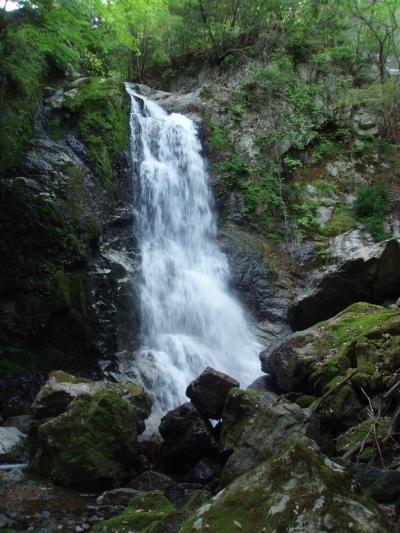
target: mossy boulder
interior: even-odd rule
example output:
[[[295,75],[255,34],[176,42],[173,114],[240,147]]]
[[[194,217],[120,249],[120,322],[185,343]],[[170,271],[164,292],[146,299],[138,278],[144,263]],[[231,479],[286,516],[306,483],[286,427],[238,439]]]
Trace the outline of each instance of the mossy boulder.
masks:
[[[93,489],[114,487],[123,481],[129,473],[138,450],[137,437],[137,413],[135,407],[120,395],[109,389],[96,391],[93,395],[83,394],[79,395],[72,400],[64,413],[43,423],[38,427],[32,464],[32,470],[36,473],[49,478],[62,485]]]
[[[145,428],[144,420],[150,415],[152,403],[149,396],[144,390],[142,386],[135,384],[130,384],[112,383],[104,381],[93,381],[83,378],[77,377],[62,371],[54,371],[49,374],[49,379],[40,391],[35,400],[32,406],[33,412],[36,418],[40,419],[58,416],[65,411],[72,400],[81,395],[88,395],[93,396],[99,391],[108,391],[126,400],[135,407],[137,428],[139,434],[143,432]]]
[[[393,373],[400,367],[400,309],[386,309],[380,306],[364,303],[355,303],[333,318],[318,324],[307,330],[295,333],[286,340],[270,350],[262,352],[260,356],[263,370],[271,374],[280,388],[285,392],[294,391],[310,394],[323,395],[332,384],[332,380],[340,376],[344,377],[349,369],[358,369],[358,374],[352,378],[352,383],[362,385],[373,392],[380,392],[394,383]]]
[[[280,398],[272,393],[232,389],[228,395],[224,410],[221,434],[221,447],[223,452],[230,455],[222,472],[221,481],[221,486],[225,486],[239,476],[280,452],[288,443],[305,442],[311,445],[316,445],[312,439],[319,438],[319,422],[309,409],[302,409],[296,404]]]
[[[288,531],[295,532],[319,533],[323,531],[366,533],[388,533],[392,530],[378,506],[368,497],[352,489],[352,482],[345,469],[330,460],[314,449],[302,443],[295,443],[271,461],[267,461],[235,480],[207,503],[201,506],[182,526],[180,533],[206,532],[213,533],[231,533],[237,530],[247,533],[258,531],[272,533]]]
[[[134,497],[130,501],[126,509],[122,514],[107,520],[97,523],[92,530],[93,532],[106,533],[121,533],[129,531],[139,531],[143,533],[177,533],[183,523],[199,506],[205,502],[205,497],[203,491],[195,491],[183,507],[177,510],[171,502],[167,499],[163,493],[157,490],[153,490]]]
[[[176,510],[172,503],[166,498],[162,492],[156,490],[133,497],[125,510],[122,514],[96,524],[92,529],[93,532],[102,533],[122,533],[130,531],[137,531],[143,533],[152,533],[159,530],[155,529],[159,523],[175,514]]]

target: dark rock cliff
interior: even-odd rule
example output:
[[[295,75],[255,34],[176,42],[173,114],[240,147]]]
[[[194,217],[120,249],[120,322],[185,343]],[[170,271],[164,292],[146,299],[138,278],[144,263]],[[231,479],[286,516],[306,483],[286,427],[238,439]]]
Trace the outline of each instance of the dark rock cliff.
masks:
[[[110,360],[115,352],[134,343],[137,319],[134,304],[134,281],[137,259],[133,228],[132,199],[133,191],[128,151],[129,145],[128,125],[129,101],[122,84],[110,80],[80,79],[58,90],[48,89],[48,95],[39,108],[36,123],[36,136],[16,176],[0,180],[0,246],[2,261],[0,272],[0,369],[5,370],[62,368],[66,370],[96,371],[98,361]]]

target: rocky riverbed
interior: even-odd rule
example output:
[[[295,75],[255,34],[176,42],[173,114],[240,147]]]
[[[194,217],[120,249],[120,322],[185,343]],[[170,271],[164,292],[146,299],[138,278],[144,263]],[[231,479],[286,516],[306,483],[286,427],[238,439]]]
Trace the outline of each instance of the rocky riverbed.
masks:
[[[171,531],[184,533],[194,531],[229,532],[239,530],[311,532],[333,531],[378,532],[394,531],[400,493],[400,448],[398,440],[400,380],[397,376],[400,310],[396,307],[388,308],[359,303],[308,330],[296,333],[261,355],[262,368],[273,378],[261,377],[245,390],[231,377],[209,367],[187,387],[188,402],[163,416],[157,435],[143,437],[145,422],[151,411],[151,400],[140,385],[87,380],[60,371],[52,372],[32,403],[25,399],[25,414],[8,418],[0,428],[1,459],[3,463],[28,463],[28,467],[2,468],[0,480],[0,518],[2,527],[14,531]]]

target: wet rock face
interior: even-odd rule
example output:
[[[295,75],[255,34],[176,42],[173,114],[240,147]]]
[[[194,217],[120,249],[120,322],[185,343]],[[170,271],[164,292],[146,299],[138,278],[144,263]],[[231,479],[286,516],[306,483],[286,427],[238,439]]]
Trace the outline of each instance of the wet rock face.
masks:
[[[227,257],[231,273],[230,283],[233,290],[238,296],[253,317],[257,322],[258,333],[263,340],[267,344],[290,332],[287,320],[287,314],[291,297],[290,291],[283,280],[278,279],[269,265],[265,256],[250,235],[233,228],[227,227],[222,230],[219,235],[219,245]]]
[[[207,367],[200,376],[193,381],[188,387],[185,394],[190,398],[197,410],[204,416],[211,419],[221,419],[224,405],[229,390],[234,387],[239,387],[239,382],[226,374],[217,371],[209,367]]]
[[[339,236],[333,240],[331,247],[333,254],[337,261],[337,265],[318,275],[313,281],[312,288],[300,295],[297,301],[290,307],[288,316],[290,324],[296,329],[304,329],[318,322],[334,315],[352,303],[359,301],[366,301],[374,303],[382,302],[386,297],[397,297],[400,292],[400,272],[398,266],[400,262],[400,242],[396,239],[377,244],[363,244],[357,231]]]
[[[359,533],[373,533],[377,531],[388,533],[392,530],[382,513],[374,502],[359,492],[351,490],[351,481],[344,469],[305,444],[300,443],[291,447],[271,460],[263,462],[256,468],[238,478],[203,506],[199,507],[183,525],[180,532],[185,533],[203,529],[215,533],[229,532],[239,530],[248,533],[255,531],[284,531],[316,533],[323,531],[353,531]]]
[[[19,176],[6,178],[2,183],[2,207],[0,211],[0,243],[3,265],[0,275],[0,367],[16,371],[33,366],[47,370],[58,366],[68,370],[95,371],[98,359],[111,359],[116,352],[135,343],[138,319],[135,304],[135,279],[138,262],[133,227],[132,204],[133,193],[129,161],[127,132],[125,147],[114,147],[112,184],[107,184],[105,175],[79,132],[79,121],[75,118],[88,105],[80,91],[89,91],[91,83],[87,80],[73,89],[74,95],[64,89],[49,97],[42,107],[37,126],[38,134],[19,169]],[[129,104],[123,107],[124,89],[110,82],[103,99],[96,93],[99,115],[120,109],[121,130],[128,129]],[[77,97],[72,112],[66,103]],[[79,97],[84,103],[79,107]]]
[[[161,458],[166,467],[179,470],[184,468],[188,465],[194,465],[201,457],[213,456],[217,455],[217,444],[213,434],[213,429],[211,423],[197,411],[191,403],[187,403],[167,413],[161,420],[159,431],[164,439],[161,449]]]

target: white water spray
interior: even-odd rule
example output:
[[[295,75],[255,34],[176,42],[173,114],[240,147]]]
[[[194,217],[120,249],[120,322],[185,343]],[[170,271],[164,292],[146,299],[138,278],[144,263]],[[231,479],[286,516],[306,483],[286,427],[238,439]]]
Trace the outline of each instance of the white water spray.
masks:
[[[131,96],[131,138],[132,158],[135,165],[135,186],[137,193],[137,227],[142,263],[142,279],[140,291],[140,300],[142,319],[143,348],[138,352],[134,363],[139,378],[152,395],[155,403],[155,417],[185,401],[185,391],[188,384],[208,366],[227,373],[238,379],[243,387],[247,385],[259,374],[259,345],[250,331],[240,304],[229,294],[227,286],[229,271],[226,259],[215,244],[216,227],[207,173],[195,124],[188,118],[178,113],[168,114],[157,104],[136,93],[128,85],[128,91]]]

